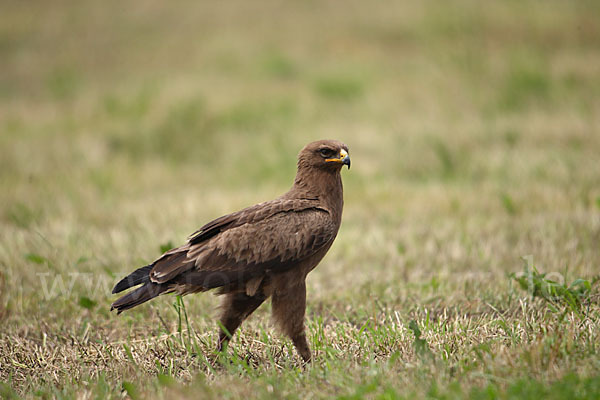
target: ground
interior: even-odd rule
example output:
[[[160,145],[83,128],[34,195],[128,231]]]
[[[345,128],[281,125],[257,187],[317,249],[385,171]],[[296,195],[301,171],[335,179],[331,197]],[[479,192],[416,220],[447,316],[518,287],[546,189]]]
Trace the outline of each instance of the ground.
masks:
[[[85,1],[4,2],[0,23],[0,397],[86,398],[331,398],[599,398],[600,392],[599,288],[600,189],[600,3],[591,1],[419,2],[244,2]],[[315,362],[305,367],[287,339],[272,328],[266,304],[243,325],[225,355],[214,354],[218,297],[208,294],[183,297],[166,296],[119,316],[109,311],[112,286],[129,271],[155,259],[165,247],[181,244],[195,229],[215,217],[281,194],[292,184],[297,153],[309,140],[336,138],[349,144],[353,169],[344,172],[345,210],[339,237],[326,258],[308,278],[307,325]]]

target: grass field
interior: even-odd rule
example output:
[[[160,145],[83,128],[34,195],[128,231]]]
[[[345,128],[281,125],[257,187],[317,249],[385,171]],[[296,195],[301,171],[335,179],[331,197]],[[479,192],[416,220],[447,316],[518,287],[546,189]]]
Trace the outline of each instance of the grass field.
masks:
[[[600,59],[599,1],[412,2],[277,2],[272,0],[213,2],[106,1],[3,2],[0,20],[0,398],[312,398],[557,399],[600,398]],[[162,247],[181,244],[191,232],[215,217],[281,194],[292,184],[297,153],[306,142],[333,137],[349,144],[353,169],[343,172],[346,199],[343,223],[333,249],[308,279],[307,324],[315,362],[304,367],[289,340],[275,332],[269,321],[270,305],[262,306],[241,328],[223,358],[215,354],[218,297],[207,294],[178,298],[168,295],[120,316],[109,312],[112,285],[126,273],[158,257]]]

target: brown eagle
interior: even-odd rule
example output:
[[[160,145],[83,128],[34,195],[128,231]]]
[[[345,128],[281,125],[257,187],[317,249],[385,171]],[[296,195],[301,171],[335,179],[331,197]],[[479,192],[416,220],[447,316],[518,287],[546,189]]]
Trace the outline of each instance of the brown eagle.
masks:
[[[242,322],[268,298],[272,296],[272,315],[279,328],[291,338],[298,352],[305,361],[312,359],[304,330],[304,320],[306,300],[305,276],[319,263],[331,246],[340,227],[343,204],[343,191],[340,170],[345,165],[350,166],[348,147],[340,141],[322,140],[307,144],[298,155],[297,173],[292,188],[282,196],[218,218],[206,224],[190,236],[186,244],[168,251],[151,264],[136,270],[116,284],[112,293],[118,293],[135,286],[143,285],[115,301],[111,308],[120,312],[134,307],[164,293],[188,294],[215,289],[225,295],[217,350],[222,349]]]

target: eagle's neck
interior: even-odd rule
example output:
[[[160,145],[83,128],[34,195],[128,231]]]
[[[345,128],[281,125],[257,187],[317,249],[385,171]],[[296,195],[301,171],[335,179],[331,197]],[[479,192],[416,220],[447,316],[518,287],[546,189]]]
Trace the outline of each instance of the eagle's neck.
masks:
[[[343,188],[340,170],[334,171],[328,169],[310,168],[299,168],[293,186],[287,194],[297,198],[313,198],[317,199],[325,206],[337,214],[336,217],[341,219],[341,213],[343,206]]]

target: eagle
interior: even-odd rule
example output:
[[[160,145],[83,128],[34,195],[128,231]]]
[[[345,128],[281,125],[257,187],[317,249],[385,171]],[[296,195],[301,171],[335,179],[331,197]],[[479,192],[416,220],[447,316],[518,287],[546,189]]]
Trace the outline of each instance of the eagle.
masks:
[[[250,315],[268,298],[272,299],[272,317],[277,327],[290,338],[299,354],[305,362],[311,361],[311,352],[306,338],[304,322],[306,303],[306,276],[323,258],[336,238],[341,223],[343,204],[343,189],[340,171],[344,165],[350,168],[349,150],[345,144],[336,140],[320,140],[308,144],[299,152],[295,179],[290,190],[276,199],[260,203],[216,219],[204,225],[190,236],[185,244],[167,251],[151,264],[137,269],[117,283],[112,290],[113,294],[138,286],[114,302],[111,307],[119,314],[163,294],[172,293],[183,295],[215,289],[224,296],[217,348],[221,352],[238,327]]]

